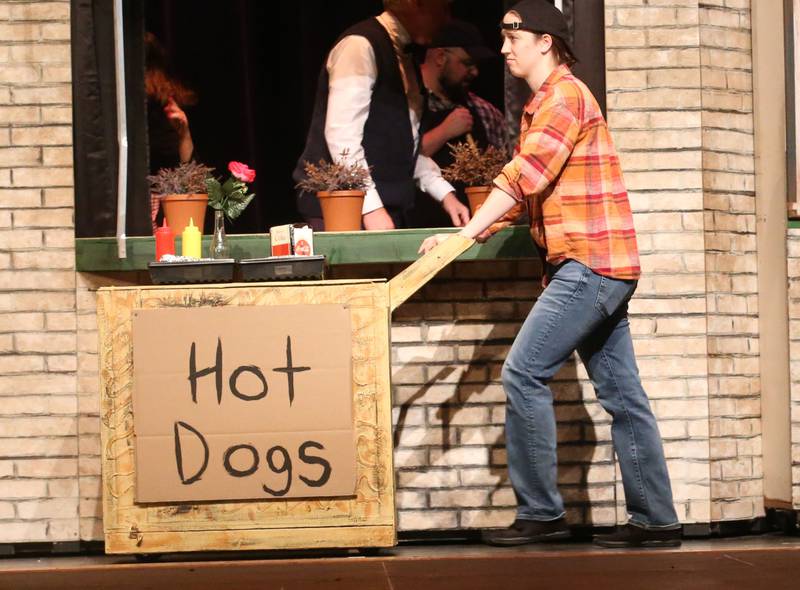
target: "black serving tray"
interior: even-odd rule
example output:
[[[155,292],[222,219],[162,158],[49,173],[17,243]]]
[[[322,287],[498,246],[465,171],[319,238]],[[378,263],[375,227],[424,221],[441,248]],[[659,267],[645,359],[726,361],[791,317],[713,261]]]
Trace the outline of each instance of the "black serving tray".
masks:
[[[320,280],[324,278],[325,264],[325,255],[316,255],[314,256],[285,256],[249,259],[244,259],[239,261],[240,274],[243,281],[284,281],[310,279]]]
[[[176,284],[209,283],[232,282],[234,277],[235,259],[217,259],[215,260],[207,260],[187,262],[149,262],[148,267],[153,284]]]

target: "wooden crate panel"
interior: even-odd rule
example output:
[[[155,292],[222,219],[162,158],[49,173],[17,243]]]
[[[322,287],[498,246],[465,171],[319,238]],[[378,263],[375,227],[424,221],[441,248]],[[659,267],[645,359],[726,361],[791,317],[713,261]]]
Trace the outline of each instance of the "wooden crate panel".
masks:
[[[104,523],[108,553],[137,553],[196,550],[390,546],[395,543],[396,533],[391,435],[389,293],[388,284],[376,281],[331,281],[325,282],[251,284],[230,286],[113,288],[100,290],[98,301],[100,360]],[[345,304],[351,310],[354,426],[357,445],[357,493],[353,499],[308,499],[138,505],[134,502],[134,442],[132,399],[132,310],[170,307],[295,305],[299,304]]]

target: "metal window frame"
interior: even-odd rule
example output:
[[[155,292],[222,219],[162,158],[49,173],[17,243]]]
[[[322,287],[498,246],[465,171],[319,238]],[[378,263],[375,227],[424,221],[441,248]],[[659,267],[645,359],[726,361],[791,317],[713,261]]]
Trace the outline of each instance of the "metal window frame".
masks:
[[[118,156],[117,209],[116,229],[117,251],[118,258],[123,259],[127,258],[126,238],[127,208],[128,152],[128,141],[125,66],[123,16],[123,0],[114,0],[114,33],[117,124]]]

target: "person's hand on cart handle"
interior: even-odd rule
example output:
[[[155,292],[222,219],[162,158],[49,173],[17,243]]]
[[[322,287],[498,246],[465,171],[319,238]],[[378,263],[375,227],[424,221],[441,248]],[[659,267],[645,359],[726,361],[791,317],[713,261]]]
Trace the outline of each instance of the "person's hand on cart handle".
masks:
[[[487,199],[471,219],[459,233],[459,234],[482,243],[486,241],[491,235],[487,229],[515,206],[517,201],[506,193],[498,189],[494,188]],[[418,250],[418,254],[426,254],[453,234],[436,234],[425,239]]]
[[[436,235],[430,236],[423,241],[418,251],[419,254],[426,254],[432,250],[437,246],[446,240],[451,236],[456,234],[434,234]]]

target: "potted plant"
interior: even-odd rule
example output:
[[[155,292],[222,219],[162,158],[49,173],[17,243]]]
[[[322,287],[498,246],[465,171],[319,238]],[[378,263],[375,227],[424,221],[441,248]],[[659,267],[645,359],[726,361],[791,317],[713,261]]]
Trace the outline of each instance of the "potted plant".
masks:
[[[361,224],[363,203],[369,172],[368,168],[357,162],[348,162],[348,150],[344,150],[337,161],[328,162],[320,160],[318,164],[304,162],[306,178],[295,186],[308,192],[316,193],[322,209],[325,231],[357,231],[361,229]]]
[[[473,140],[456,144],[449,144],[454,159],[451,165],[441,171],[445,179],[452,182],[459,182],[465,185],[465,192],[469,201],[470,211],[473,216],[486,199],[491,191],[493,180],[499,175],[507,161],[506,154],[492,145],[482,150]]]
[[[156,174],[148,176],[151,193],[160,201],[167,223],[174,235],[180,236],[191,218],[196,226],[202,229],[208,200],[206,181],[214,169],[194,161],[190,161],[173,168],[162,168]]]
[[[205,183],[208,194],[208,204],[214,211],[214,230],[210,247],[210,258],[225,258],[229,256],[224,224],[226,218],[231,221],[238,218],[255,196],[254,192],[249,194],[247,184],[255,180],[256,172],[243,163],[232,161],[227,166],[232,175],[223,183],[213,176],[206,178]]]

